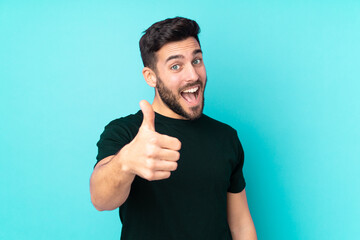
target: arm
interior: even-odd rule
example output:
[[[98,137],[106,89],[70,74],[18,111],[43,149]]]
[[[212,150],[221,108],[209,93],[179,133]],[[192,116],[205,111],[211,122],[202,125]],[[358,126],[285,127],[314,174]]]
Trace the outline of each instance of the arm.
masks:
[[[107,157],[100,161],[96,166],[91,176],[90,181],[90,188],[91,200],[95,208],[100,211],[107,210],[111,210],[115,209],[123,204],[126,200],[130,192],[131,185],[136,175],[125,170],[122,164],[121,158],[123,158],[124,148],[117,154]]]
[[[248,206],[247,201],[245,189],[239,193],[227,193],[227,208],[228,222],[231,232],[233,240],[255,240],[257,239],[255,227],[252,220]]]
[[[91,200],[96,209],[100,211],[105,210],[112,210],[117,208],[125,202],[129,195],[132,183],[136,175],[141,177],[150,181],[169,178],[172,171],[176,170],[177,166],[177,161],[180,156],[179,151],[181,147],[181,143],[178,139],[155,132],[154,120],[155,114],[150,104],[143,100],[140,105],[144,115],[143,122],[139,129],[138,133],[132,141],[126,145],[115,155],[110,156],[103,159],[97,164],[90,178],[90,188]]]

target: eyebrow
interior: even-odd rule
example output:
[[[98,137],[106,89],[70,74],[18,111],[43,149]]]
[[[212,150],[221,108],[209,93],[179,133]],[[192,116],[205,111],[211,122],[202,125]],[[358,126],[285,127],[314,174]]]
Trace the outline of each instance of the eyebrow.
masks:
[[[185,57],[182,55],[171,55],[173,56],[169,56],[166,60],[165,63],[173,59],[179,59],[179,58],[183,59]],[[200,49],[196,49],[193,51],[193,55],[195,55],[199,53],[202,53],[202,50]]]

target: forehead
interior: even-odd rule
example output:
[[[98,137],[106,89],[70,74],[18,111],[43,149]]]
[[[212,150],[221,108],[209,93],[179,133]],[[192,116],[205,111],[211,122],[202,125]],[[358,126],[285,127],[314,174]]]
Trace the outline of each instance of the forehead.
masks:
[[[167,58],[173,55],[181,55],[185,57],[191,57],[193,54],[194,50],[201,49],[196,39],[192,37],[180,41],[172,42],[166,44],[157,52],[157,56],[158,62],[165,62]]]

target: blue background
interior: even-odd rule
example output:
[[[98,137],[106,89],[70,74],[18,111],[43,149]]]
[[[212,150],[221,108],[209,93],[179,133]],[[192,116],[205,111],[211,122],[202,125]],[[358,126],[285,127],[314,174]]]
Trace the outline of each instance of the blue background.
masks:
[[[89,181],[97,152],[96,143],[105,125],[113,119],[138,111],[140,99],[153,100],[153,90],[144,81],[141,73],[142,67],[138,44],[142,32],[153,23],[168,17],[183,16],[197,20],[203,30],[200,35],[208,77],[205,113],[236,128],[245,149],[245,161],[244,172],[247,182],[248,201],[259,239],[357,239],[360,234],[360,124],[360,1],[225,1],[221,2],[197,1],[136,1],[129,3],[118,1],[9,1],[0,0],[0,151],[1,155],[0,178],[0,239],[119,239],[121,227],[117,211],[97,212],[90,202]]]

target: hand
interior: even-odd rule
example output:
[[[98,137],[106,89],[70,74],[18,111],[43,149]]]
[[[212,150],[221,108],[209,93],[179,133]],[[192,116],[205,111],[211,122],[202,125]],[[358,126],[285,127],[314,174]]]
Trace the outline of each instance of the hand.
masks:
[[[176,170],[178,161],[180,157],[179,151],[181,147],[181,142],[176,138],[160,134],[155,131],[155,114],[150,104],[146,100],[141,100],[140,105],[143,115],[143,121],[135,138],[127,145],[124,148],[126,155],[123,165],[128,171],[150,181],[165,179],[170,177],[172,171]]]

